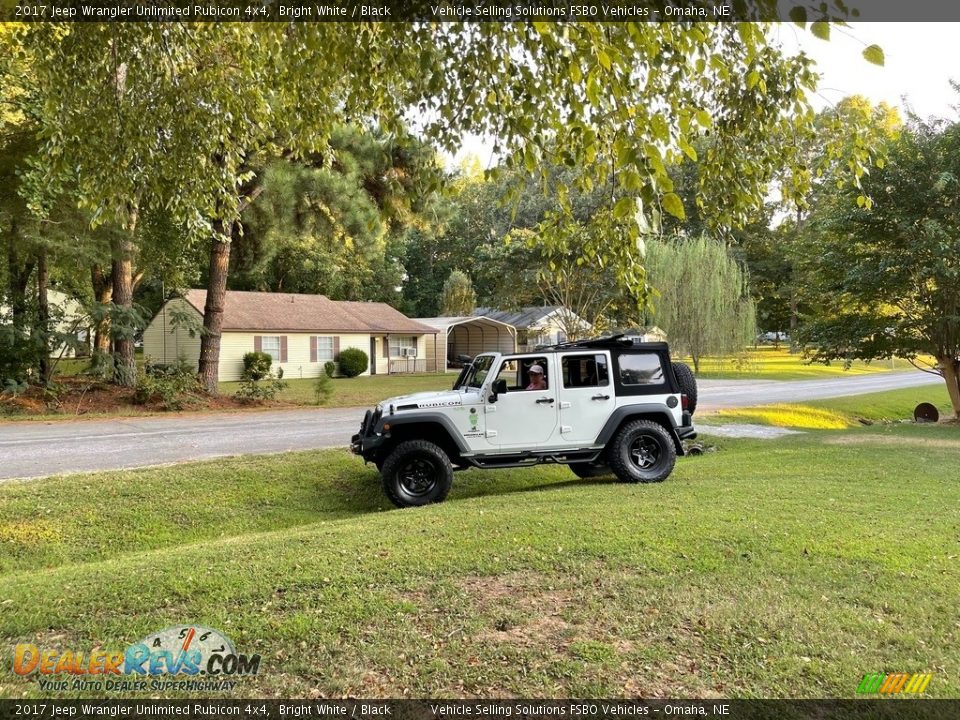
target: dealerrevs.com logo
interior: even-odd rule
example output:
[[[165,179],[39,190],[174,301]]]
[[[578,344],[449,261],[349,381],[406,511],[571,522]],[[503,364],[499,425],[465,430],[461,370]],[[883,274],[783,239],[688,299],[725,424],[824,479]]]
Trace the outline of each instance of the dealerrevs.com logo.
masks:
[[[869,673],[864,675],[857,689],[857,694],[878,694],[882,696],[917,696],[924,693],[932,678],[932,673]]]
[[[31,643],[22,643],[15,646],[13,670],[19,676],[36,676],[40,689],[46,691],[107,691],[126,692],[176,690],[185,691],[225,691],[234,689],[238,677],[258,674],[261,658],[260,654],[246,655],[237,653],[231,640],[218,631],[201,626],[187,625],[167,628],[132,644],[122,651],[82,650],[43,648]]]

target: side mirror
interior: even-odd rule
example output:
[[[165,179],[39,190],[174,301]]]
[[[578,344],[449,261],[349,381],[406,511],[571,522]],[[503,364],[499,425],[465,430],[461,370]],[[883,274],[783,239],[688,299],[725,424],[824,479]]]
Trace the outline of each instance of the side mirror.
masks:
[[[495,380],[492,386],[492,393],[488,399],[491,402],[496,402],[500,394],[505,394],[507,391],[507,384],[505,379]]]

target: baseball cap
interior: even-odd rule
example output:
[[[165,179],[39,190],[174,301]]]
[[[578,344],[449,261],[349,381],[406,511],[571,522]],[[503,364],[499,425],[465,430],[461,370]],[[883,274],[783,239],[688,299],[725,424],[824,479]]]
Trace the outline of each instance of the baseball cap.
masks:
[[[543,368],[538,364],[534,364],[529,368],[529,373],[536,374],[543,374],[544,372]]]

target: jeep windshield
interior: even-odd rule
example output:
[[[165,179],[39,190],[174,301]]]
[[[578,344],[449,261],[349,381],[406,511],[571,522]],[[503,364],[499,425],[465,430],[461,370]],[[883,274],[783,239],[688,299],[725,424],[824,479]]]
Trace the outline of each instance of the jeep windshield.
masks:
[[[453,389],[457,390],[471,388],[480,388],[485,380],[490,370],[495,356],[489,355],[476,357],[471,364],[465,367],[463,372],[455,385]]]

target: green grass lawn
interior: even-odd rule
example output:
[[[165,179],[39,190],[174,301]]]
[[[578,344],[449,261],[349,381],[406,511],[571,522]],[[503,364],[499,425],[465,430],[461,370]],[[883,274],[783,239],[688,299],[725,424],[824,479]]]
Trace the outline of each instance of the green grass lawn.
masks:
[[[711,424],[740,423],[749,423],[813,429],[839,429],[853,427],[866,423],[895,421],[908,419],[912,420],[915,407],[922,402],[928,402],[937,406],[942,418],[949,417],[952,411],[946,387],[942,384],[926,385],[874,393],[812,401],[805,403],[782,403],[746,408],[732,408],[699,415],[699,419]]]
[[[867,362],[855,361],[847,369],[842,362],[835,362],[828,365],[809,363],[801,353],[791,353],[788,346],[760,346],[747,348],[740,357],[706,357],[701,360],[699,377],[713,379],[748,379],[791,380],[814,379],[836,376],[855,376],[895,370],[911,370],[914,366],[902,359]],[[684,361],[694,367],[690,358],[685,357]]]
[[[324,406],[329,407],[362,407],[371,406],[388,397],[416,392],[447,389],[451,388],[457,376],[453,374],[440,373],[418,374],[364,376],[352,378],[331,378],[332,394]],[[292,404],[315,405],[314,383],[316,379],[286,379],[289,386],[278,394],[277,400]],[[239,387],[240,382],[221,382],[220,393],[226,395],[234,395]]]
[[[564,467],[458,473],[450,499],[443,505],[404,511],[389,509],[373,470],[341,450],[219,460],[205,463],[0,485],[0,647],[0,697],[38,695],[35,683],[11,675],[9,650],[25,640],[57,647],[118,649],[170,624],[197,623],[221,629],[242,652],[263,654],[262,671],[235,691],[239,697],[328,695],[371,696],[630,696],[851,697],[866,672],[933,672],[928,696],[959,697],[960,497],[960,431],[954,427],[886,425],[843,431],[813,432],[776,441],[720,440],[717,452],[681,460],[668,482],[649,486],[578,480]]]

